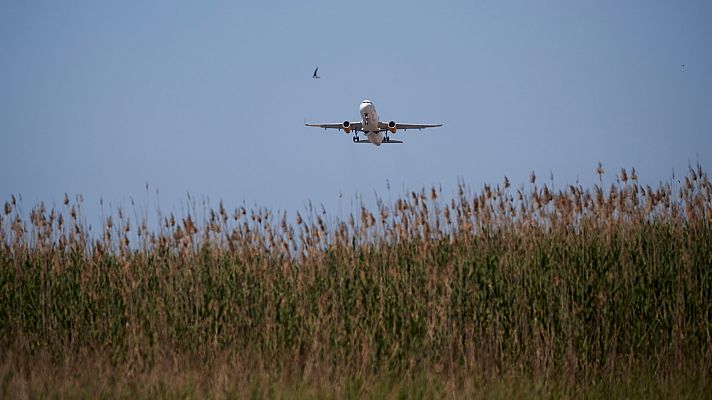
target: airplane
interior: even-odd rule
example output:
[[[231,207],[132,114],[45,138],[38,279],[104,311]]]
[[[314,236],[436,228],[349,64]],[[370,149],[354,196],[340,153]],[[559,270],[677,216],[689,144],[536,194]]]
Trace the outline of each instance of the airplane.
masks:
[[[361,122],[350,122],[347,120],[342,123],[305,124],[305,126],[316,127],[327,129],[335,129],[342,130],[347,134],[354,130],[353,143],[371,143],[378,146],[384,143],[403,143],[402,141],[390,139],[388,132],[394,134],[399,130],[403,130],[416,129],[421,130],[427,128],[439,127],[443,124],[404,124],[393,121],[387,122],[380,122],[374,105],[370,100],[363,100],[359,108],[361,118]],[[367,140],[361,141],[358,135],[359,130],[365,133]]]

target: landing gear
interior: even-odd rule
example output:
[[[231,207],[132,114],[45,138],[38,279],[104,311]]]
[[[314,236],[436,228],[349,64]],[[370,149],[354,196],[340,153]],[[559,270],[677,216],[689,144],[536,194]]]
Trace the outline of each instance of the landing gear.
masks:
[[[386,135],[383,140],[385,142],[390,142],[390,137],[387,135]]]
[[[360,141],[359,137],[357,136],[359,135],[355,135],[352,139],[354,143],[356,143]]]

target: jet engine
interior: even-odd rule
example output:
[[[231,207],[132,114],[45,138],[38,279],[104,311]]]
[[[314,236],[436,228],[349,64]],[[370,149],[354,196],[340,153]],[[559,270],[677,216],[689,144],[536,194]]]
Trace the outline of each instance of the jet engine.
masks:
[[[342,123],[342,128],[346,134],[350,133],[351,130],[350,123],[348,120]]]
[[[395,121],[390,121],[388,124],[388,129],[391,133],[395,134],[397,130],[397,125]]]

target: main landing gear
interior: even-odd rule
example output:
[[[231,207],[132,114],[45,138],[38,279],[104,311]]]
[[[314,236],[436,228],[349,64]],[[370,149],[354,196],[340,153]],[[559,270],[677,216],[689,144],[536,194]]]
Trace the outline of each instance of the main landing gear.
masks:
[[[357,134],[352,138],[352,139],[354,143],[356,143],[360,141],[360,140]]]
[[[390,142],[390,137],[387,135],[386,134],[383,140],[385,142]]]

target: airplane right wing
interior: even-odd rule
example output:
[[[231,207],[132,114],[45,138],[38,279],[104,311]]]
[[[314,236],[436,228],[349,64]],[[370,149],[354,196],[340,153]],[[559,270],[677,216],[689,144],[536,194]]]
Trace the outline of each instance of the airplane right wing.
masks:
[[[362,122],[350,122],[346,121],[343,123],[331,123],[305,124],[305,126],[316,127],[327,129],[333,129],[353,131],[362,131]]]

